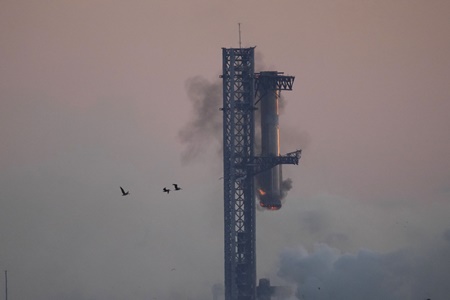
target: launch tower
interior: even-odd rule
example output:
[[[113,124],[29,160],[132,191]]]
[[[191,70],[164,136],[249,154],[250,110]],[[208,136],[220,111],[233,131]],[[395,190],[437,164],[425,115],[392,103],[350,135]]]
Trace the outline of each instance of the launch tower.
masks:
[[[282,76],[277,72],[271,72],[255,74],[254,57],[254,47],[250,48],[222,48],[223,66],[222,78],[223,82],[223,152],[224,174],[224,242],[225,300],[256,300],[256,260],[255,237],[255,188],[254,177],[282,164],[297,164],[300,158],[301,150],[282,156],[272,151],[256,157],[254,151],[255,139],[255,130],[256,90],[263,91],[262,97],[257,101],[264,101],[264,94],[278,93],[281,89],[291,89],[294,77]],[[278,180],[278,172],[270,172],[265,177],[271,180]],[[269,144],[273,145],[274,137],[278,143],[278,132],[275,137],[271,135]],[[269,131],[273,132],[275,124],[272,119]],[[269,114],[275,114],[270,107]],[[279,128],[277,122],[275,132]]]

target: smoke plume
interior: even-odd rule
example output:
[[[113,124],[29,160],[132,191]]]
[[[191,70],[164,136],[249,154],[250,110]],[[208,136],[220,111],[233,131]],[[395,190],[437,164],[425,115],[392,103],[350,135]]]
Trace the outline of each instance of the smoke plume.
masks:
[[[292,179],[288,178],[284,180],[283,180],[281,184],[281,188],[282,196],[281,200],[283,200],[287,195],[288,191],[292,189]]]
[[[220,145],[222,134],[222,114],[219,109],[221,107],[222,95],[222,85],[220,80],[211,82],[201,76],[197,76],[186,80],[186,87],[189,99],[192,102],[193,112],[191,119],[185,127],[179,131],[178,135],[185,148],[182,153],[182,161],[187,163],[195,159],[207,149],[214,141],[218,142],[218,153],[222,150]]]
[[[354,253],[344,253],[325,244],[318,244],[313,251],[309,252],[302,247],[285,249],[281,254],[278,275],[296,285],[296,298],[301,299],[366,300],[385,299],[389,300],[404,299],[420,300],[427,299],[444,299],[450,294],[450,287],[444,283],[447,279],[450,268],[449,258],[450,254],[450,247],[446,247],[432,250],[425,254],[417,255],[413,250],[403,250],[384,253],[364,249]]]

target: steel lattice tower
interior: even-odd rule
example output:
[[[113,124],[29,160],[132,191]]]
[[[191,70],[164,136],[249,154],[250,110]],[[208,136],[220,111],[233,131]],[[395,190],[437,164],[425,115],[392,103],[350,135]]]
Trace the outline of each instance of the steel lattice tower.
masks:
[[[301,150],[296,151],[283,156],[277,156],[259,157],[254,155],[255,125],[254,115],[256,90],[269,86],[269,90],[287,90],[292,87],[293,77],[279,77],[268,79],[264,76],[254,73],[254,48],[222,48],[223,62],[223,123],[224,203],[224,242],[225,300],[256,300],[256,286],[255,211],[255,195],[254,176],[279,164],[298,164]]]
[[[249,164],[254,155],[254,48],[247,48],[227,49],[223,48],[223,145],[224,179],[224,216],[225,288],[225,300],[254,300],[256,292],[255,228],[254,181]]]

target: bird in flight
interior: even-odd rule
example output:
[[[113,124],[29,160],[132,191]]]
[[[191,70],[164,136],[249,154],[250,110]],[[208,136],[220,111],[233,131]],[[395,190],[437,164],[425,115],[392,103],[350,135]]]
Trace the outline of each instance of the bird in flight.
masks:
[[[181,190],[183,188],[180,188],[177,184],[173,184],[173,185],[176,191],[177,190]]]
[[[165,186],[163,189],[163,192],[166,192],[168,195],[170,191],[170,189],[167,189]]]
[[[129,191],[125,192],[125,191],[121,186],[120,188],[122,192],[122,196],[127,196],[129,193]]]

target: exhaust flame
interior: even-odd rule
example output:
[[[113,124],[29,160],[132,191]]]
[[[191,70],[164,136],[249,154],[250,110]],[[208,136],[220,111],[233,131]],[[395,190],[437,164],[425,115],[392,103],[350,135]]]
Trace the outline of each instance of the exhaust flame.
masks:
[[[271,205],[267,205],[262,202],[260,202],[260,206],[268,210],[273,210],[271,211],[278,210],[282,207],[281,206]]]
[[[260,197],[260,200],[259,205],[264,208],[268,210],[278,210],[281,208],[281,204],[276,204],[265,201],[262,200],[268,196],[269,196],[266,191],[265,192],[262,188],[258,188],[257,190]]]

